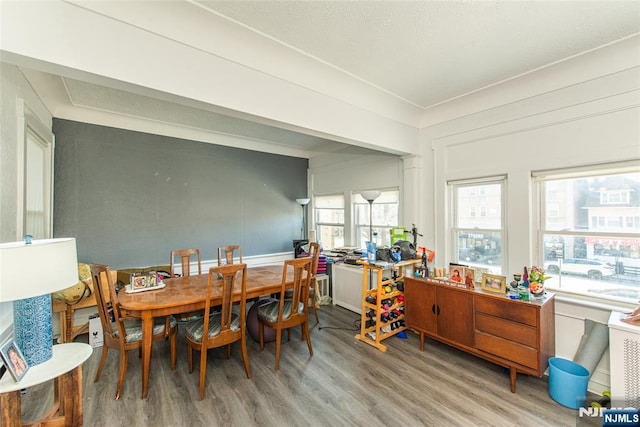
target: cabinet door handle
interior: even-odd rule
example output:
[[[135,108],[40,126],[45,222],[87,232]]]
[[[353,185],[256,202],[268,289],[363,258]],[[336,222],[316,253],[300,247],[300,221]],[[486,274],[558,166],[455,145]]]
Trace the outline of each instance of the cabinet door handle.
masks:
[[[438,317],[440,313],[440,308],[441,307],[437,306],[437,313]]]
[[[433,304],[432,307],[432,312],[435,316],[436,313],[435,304]]]

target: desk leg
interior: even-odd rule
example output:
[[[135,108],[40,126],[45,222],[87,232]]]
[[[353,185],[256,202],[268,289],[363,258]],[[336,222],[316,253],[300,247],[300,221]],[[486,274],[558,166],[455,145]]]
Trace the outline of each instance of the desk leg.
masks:
[[[142,317],[142,387],[142,399],[147,398],[149,376],[151,352],[153,329],[153,318],[147,313],[142,312]]]
[[[17,427],[22,426],[21,403],[21,397],[20,390],[12,392],[0,394],[0,406],[2,409],[2,421],[1,425],[5,427]]]

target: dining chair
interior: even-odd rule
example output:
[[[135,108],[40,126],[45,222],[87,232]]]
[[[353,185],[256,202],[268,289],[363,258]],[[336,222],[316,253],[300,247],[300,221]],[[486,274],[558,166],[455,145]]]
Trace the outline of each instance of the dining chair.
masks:
[[[312,258],[311,271],[312,275],[311,277],[309,293],[309,302],[313,310],[316,321],[316,324],[319,323],[319,319],[317,310],[316,297],[318,293],[317,286],[317,271],[320,252],[320,246],[317,242],[313,242],[309,244],[309,248],[306,255]],[[291,295],[291,290],[288,290],[286,296],[288,299]]]
[[[218,247],[218,266],[224,265],[222,260],[224,260],[226,264],[234,264],[234,252],[237,251],[238,263],[243,264],[241,245],[227,245]]]
[[[231,348],[231,343],[240,341],[241,354],[247,378],[251,378],[251,372],[247,352],[245,315],[246,311],[246,292],[247,270],[246,264],[230,264],[222,266],[209,268],[207,291],[207,297],[205,301],[204,318],[189,322],[185,328],[185,339],[187,343],[189,372],[193,373],[193,350],[200,351],[200,374],[199,399],[203,400],[207,361],[208,349],[227,345],[227,358],[230,358]],[[222,302],[219,312],[211,313],[211,298],[214,287],[221,286]],[[240,280],[240,300],[234,300],[234,290],[237,280]],[[241,275],[237,274],[241,271]]]
[[[195,248],[190,248],[186,249],[180,249],[171,251],[170,258],[170,273],[171,277],[175,277],[176,273],[175,269],[176,263],[178,259],[181,266],[181,276],[186,277],[191,276],[191,266],[192,258],[194,258],[197,263],[197,273],[198,275],[202,274],[201,267],[201,263],[200,250]]]
[[[142,349],[142,328],[141,319],[126,316],[120,309],[116,288],[109,267],[105,265],[91,264],[91,272],[100,319],[103,330],[104,341],[100,363],[94,381],[98,381],[101,375],[106,358],[109,349],[117,349],[120,353],[120,366],[115,400],[119,399],[121,394],[127,369],[129,350]],[[175,371],[176,361],[177,321],[171,316],[156,319],[153,330],[152,342],[163,340],[169,337],[170,341],[170,357],[171,369]],[[110,301],[107,301],[106,295],[109,295]]]
[[[303,337],[306,340],[310,355],[314,356],[309,333],[308,318],[308,298],[311,279],[311,272],[312,258],[308,257],[289,259],[284,262],[281,286],[278,299],[262,305],[257,309],[257,316],[260,324],[259,333],[260,349],[264,350],[264,327],[268,326],[276,330],[276,364],[275,369],[279,371],[279,365],[282,336],[282,331],[300,325]],[[288,289],[292,290],[289,298],[286,294]],[[293,278],[293,282],[288,281],[288,276]]]
[[[319,319],[317,310],[316,295],[318,294],[317,275],[318,264],[320,252],[320,246],[317,242],[313,242],[309,244],[309,255],[312,259],[311,270],[311,279],[309,293],[309,301],[313,310],[316,321],[316,324],[319,323]]]
[[[197,273],[198,275],[202,274],[200,250],[196,248],[187,248],[185,249],[179,249],[171,251],[170,256],[170,277],[175,277],[177,274],[177,265],[181,266],[180,276],[185,277],[191,276],[191,266],[192,262],[195,262],[197,266]],[[203,310],[198,310],[186,313],[176,314],[175,317],[180,324],[199,318],[203,317]]]

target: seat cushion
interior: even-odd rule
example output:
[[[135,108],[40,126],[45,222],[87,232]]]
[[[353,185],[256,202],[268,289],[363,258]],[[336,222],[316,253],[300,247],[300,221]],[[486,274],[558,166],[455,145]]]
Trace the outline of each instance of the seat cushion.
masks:
[[[89,298],[93,293],[93,281],[89,264],[82,263],[78,263],[78,275],[79,281],[74,285],[68,288],[52,293],[52,299],[55,301],[63,302],[67,304],[78,304],[82,299]]]
[[[141,319],[124,320],[126,334],[125,342],[133,342],[142,340],[142,324]],[[165,318],[155,318],[154,320],[153,335],[157,335],[163,333],[165,328]],[[170,328],[176,327],[177,323],[176,319],[172,316],[170,316]],[[113,327],[115,335],[118,336],[118,331],[117,326],[114,322]]]
[[[257,314],[259,319],[267,322],[274,323],[278,320],[278,315],[280,300],[276,300],[271,302],[264,304],[258,307]],[[285,299],[284,303],[283,312],[283,319],[288,319],[291,315],[291,305],[292,301],[289,299]],[[299,303],[298,313],[304,310],[305,303]]]
[[[188,323],[185,328],[185,336],[189,338],[192,341],[201,343],[203,335],[204,319],[197,319]],[[220,334],[221,324],[221,313],[214,313],[209,318],[208,337],[212,338]],[[239,315],[232,311],[232,319],[230,329],[235,332],[240,329]]]

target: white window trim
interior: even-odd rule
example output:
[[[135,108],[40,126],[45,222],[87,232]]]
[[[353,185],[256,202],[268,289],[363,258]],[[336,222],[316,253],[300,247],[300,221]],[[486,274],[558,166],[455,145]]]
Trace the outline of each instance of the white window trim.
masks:
[[[499,231],[501,235],[501,243],[502,247],[501,258],[501,272],[506,271],[508,264],[508,247],[507,199],[507,176],[504,175],[472,178],[461,180],[453,180],[447,181],[448,207],[448,221],[450,225],[447,238],[446,247],[451,248],[447,252],[448,262],[452,262],[457,259],[458,247],[456,233],[460,229],[457,225],[456,217],[457,209],[455,194],[455,188],[463,186],[479,186],[485,184],[490,184],[501,183],[502,187],[501,196],[501,209],[502,225],[500,229],[476,229],[472,230],[480,233],[485,232],[489,233]]]
[[[537,208],[532,209],[532,221],[535,226],[533,256],[536,265],[543,265],[544,259],[543,239],[544,233],[542,225],[543,220],[542,216],[546,209],[541,192],[542,186],[540,182],[557,179],[577,178],[587,175],[613,173],[623,173],[637,170],[638,165],[637,161],[621,162],[552,170],[532,171],[532,206]],[[614,311],[626,311],[638,305],[618,298],[609,296],[596,296],[579,293],[560,288],[550,282],[548,289],[556,294],[558,301],[589,307]],[[606,233],[591,232],[590,234],[596,236],[600,235],[624,237],[627,233],[606,232]],[[585,233],[562,231],[562,234],[584,235]]]
[[[55,143],[55,138],[53,134],[37,117],[28,107],[22,98],[18,98],[16,103],[17,125],[17,164],[16,171],[19,178],[17,184],[17,197],[16,204],[17,208],[16,217],[16,229],[17,231],[16,240],[22,240],[25,233],[25,222],[26,211],[25,206],[26,186],[26,162],[27,136],[29,131],[37,135],[40,140],[45,143],[44,152],[45,158],[43,175],[45,178],[45,205],[44,209],[45,215],[45,238],[51,238],[53,234],[53,155]]]

